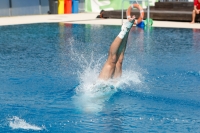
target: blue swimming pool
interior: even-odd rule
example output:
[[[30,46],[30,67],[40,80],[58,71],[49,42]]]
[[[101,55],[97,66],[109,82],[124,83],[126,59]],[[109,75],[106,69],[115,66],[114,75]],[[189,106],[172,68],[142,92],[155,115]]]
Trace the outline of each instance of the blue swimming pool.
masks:
[[[108,49],[110,45],[119,32],[121,26],[83,25],[79,24],[48,23],[44,24],[34,24],[7,26],[0,27],[0,91],[0,132],[89,132],[196,132],[200,132],[200,45],[199,40],[200,34],[200,30],[196,29],[160,28],[141,29],[135,27],[131,29],[129,36],[127,48],[123,65],[123,73],[122,77],[114,88],[101,86],[96,88],[91,87],[96,80],[99,72],[107,56]]]

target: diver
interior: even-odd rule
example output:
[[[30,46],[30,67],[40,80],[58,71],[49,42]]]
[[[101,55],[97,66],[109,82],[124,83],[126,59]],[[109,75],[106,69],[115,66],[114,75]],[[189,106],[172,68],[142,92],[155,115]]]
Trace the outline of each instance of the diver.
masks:
[[[135,21],[135,16],[131,16],[133,17],[129,17],[127,22],[126,22],[122,25],[121,30],[117,37],[114,40],[111,45],[109,50],[108,57],[100,73],[98,78],[102,80],[116,79],[117,78],[121,77],[122,73],[122,65],[124,57],[124,54],[126,49],[127,41],[130,29],[131,29]]]

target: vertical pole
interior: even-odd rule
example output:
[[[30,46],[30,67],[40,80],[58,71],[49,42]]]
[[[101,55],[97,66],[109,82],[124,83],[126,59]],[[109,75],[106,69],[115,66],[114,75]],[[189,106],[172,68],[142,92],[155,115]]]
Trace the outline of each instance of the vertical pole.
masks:
[[[148,15],[150,15],[149,10],[149,0],[148,0],[148,4],[147,9],[148,7],[147,12],[147,24],[149,27],[149,20],[150,16]]]
[[[123,23],[123,6],[124,0],[122,0],[122,25]]]

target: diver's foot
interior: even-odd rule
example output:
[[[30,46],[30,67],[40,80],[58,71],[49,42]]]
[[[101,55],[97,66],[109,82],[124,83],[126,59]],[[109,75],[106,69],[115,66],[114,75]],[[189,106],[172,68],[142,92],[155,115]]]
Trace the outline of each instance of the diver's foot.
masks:
[[[194,21],[192,21],[191,24],[194,24]]]
[[[134,23],[135,20],[131,20],[133,21],[128,21],[124,23],[123,24],[121,28],[122,31],[128,32]]]
[[[124,23],[123,24],[121,28],[121,31],[118,36],[119,38],[123,39],[126,33],[129,32],[129,31],[134,23],[135,20],[130,21],[132,22],[128,21]]]

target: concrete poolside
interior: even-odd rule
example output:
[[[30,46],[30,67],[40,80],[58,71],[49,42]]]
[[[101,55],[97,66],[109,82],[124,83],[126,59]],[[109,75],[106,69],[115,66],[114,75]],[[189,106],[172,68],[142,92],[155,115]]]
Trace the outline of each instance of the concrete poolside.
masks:
[[[69,14],[57,15],[59,14],[51,15],[40,15],[22,16],[18,16],[4,17],[0,17],[0,26],[11,25],[23,24],[40,23],[46,23],[61,22],[66,23],[85,24],[90,24],[109,25],[120,25],[122,24],[122,20],[120,19],[97,19],[96,16],[100,14],[98,13],[80,13],[76,14]],[[163,21],[153,21],[153,27],[163,27],[182,28],[193,28],[200,29],[200,23],[191,24],[190,22],[181,22]]]

